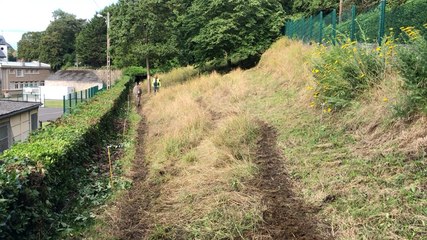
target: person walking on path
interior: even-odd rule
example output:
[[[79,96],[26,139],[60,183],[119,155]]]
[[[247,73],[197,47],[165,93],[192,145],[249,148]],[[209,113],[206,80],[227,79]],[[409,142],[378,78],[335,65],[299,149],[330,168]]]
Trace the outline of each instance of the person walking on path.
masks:
[[[142,91],[141,87],[140,86],[140,82],[137,82],[134,87],[133,89],[133,93],[135,96],[135,102],[138,108],[140,106]]]
[[[161,83],[159,78],[158,75],[155,75],[152,82],[152,88],[153,86],[154,93],[155,95],[158,91],[159,93],[160,86],[161,88]]]

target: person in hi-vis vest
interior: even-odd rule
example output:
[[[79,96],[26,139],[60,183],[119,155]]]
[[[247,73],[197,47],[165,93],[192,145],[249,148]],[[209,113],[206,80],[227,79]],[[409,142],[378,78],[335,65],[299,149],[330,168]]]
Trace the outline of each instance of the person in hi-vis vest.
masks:
[[[155,93],[159,92],[160,86],[161,88],[161,83],[159,78],[158,75],[155,75],[153,79],[152,80],[152,86],[154,93]]]

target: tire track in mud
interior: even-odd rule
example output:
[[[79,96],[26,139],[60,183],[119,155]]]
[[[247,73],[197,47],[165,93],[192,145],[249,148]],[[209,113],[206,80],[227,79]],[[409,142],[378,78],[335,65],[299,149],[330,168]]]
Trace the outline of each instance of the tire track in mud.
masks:
[[[283,166],[284,161],[281,153],[276,145],[277,133],[275,129],[264,122],[259,122],[261,134],[258,144],[255,163],[259,168],[260,172],[253,180],[249,181],[250,190],[262,195],[262,202],[266,209],[263,213],[263,222],[255,236],[247,236],[251,239],[305,239],[309,240],[318,239],[332,239],[329,227],[319,222],[315,216],[319,209],[305,204],[302,199],[299,199],[293,190],[291,181]]]

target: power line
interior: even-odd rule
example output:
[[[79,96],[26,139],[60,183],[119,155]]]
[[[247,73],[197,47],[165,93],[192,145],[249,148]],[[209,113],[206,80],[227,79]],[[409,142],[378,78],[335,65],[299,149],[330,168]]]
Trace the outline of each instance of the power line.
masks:
[[[100,8],[96,1],[94,0],[93,1],[96,6],[98,10],[99,8],[100,10]]]

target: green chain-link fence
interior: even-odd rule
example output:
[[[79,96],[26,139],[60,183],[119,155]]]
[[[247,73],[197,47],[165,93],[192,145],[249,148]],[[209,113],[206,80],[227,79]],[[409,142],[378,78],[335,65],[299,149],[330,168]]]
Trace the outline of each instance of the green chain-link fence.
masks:
[[[398,7],[388,6],[386,1],[382,0],[380,4],[364,9],[358,9],[353,5],[348,7],[342,11],[341,18],[341,22],[339,22],[336,10],[321,12],[317,15],[295,20],[287,21],[285,25],[285,35],[291,38],[303,40],[305,43],[311,42],[335,44],[344,39],[351,39],[352,41],[376,43],[380,45],[386,35],[391,35],[399,41],[405,41],[405,36],[401,32],[400,27],[412,26],[421,31],[422,36],[426,36],[427,30],[423,25],[427,22],[427,1],[423,0],[415,0],[409,1]]]
[[[97,86],[77,92],[71,93],[63,96],[63,110],[64,114],[67,113],[72,113],[73,109],[77,106],[77,104],[88,100],[89,99],[93,97],[100,91],[98,87],[99,86]]]

